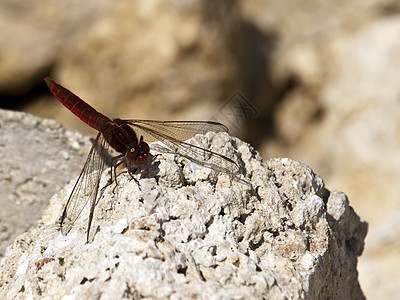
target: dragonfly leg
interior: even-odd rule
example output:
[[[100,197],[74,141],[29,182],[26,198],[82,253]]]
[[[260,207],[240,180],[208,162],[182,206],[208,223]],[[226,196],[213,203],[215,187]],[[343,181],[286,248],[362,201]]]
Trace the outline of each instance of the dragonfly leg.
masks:
[[[114,172],[114,176],[116,184],[116,187],[118,184],[117,179],[117,175],[116,171],[117,167],[123,163],[125,161],[124,157],[125,156],[121,154],[121,155],[116,156],[112,158],[111,163],[111,183],[113,180],[113,170]],[[119,162],[117,161],[120,160]]]
[[[128,165],[128,172],[133,179],[134,179],[138,186],[141,191],[141,187],[139,182],[133,175],[132,171],[131,171],[133,163],[129,162]]]
[[[117,179],[117,175],[116,170],[118,166],[122,164],[125,160],[122,160],[116,164],[113,169],[114,171],[114,176],[116,185],[115,186],[113,189],[113,193],[115,193],[115,190],[118,185]],[[112,169],[111,172],[112,174]],[[112,178],[111,179],[112,181]]]
[[[156,157],[161,156],[163,155],[161,154],[154,154],[156,155],[152,155],[152,156],[153,161]]]

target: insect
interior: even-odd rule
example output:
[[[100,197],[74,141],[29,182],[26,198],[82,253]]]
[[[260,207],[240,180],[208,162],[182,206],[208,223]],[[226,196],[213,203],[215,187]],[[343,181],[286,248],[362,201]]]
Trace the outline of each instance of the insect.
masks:
[[[51,79],[47,77],[44,79],[50,90],[61,103],[84,122],[99,132],[94,141],[83,168],[65,205],[61,218],[60,225],[62,234],[66,236],[88,202],[90,203],[90,209],[87,230],[87,242],[88,242],[102,173],[104,168],[107,152],[110,146],[121,154],[112,158],[111,166],[114,170],[114,178],[116,182],[116,169],[121,163],[126,163],[128,172],[135,180],[131,171],[133,167],[143,165],[148,159],[150,155],[150,148],[147,142],[160,141],[174,152],[196,162],[200,163],[217,171],[235,174],[239,171],[239,167],[234,161],[227,157],[203,148],[183,142],[196,134],[204,134],[210,131],[219,132],[228,132],[227,127],[220,123],[209,121],[167,121],[145,120],[122,120],[118,118],[112,120],[96,110],[76,95]],[[205,161],[205,157],[211,158]]]

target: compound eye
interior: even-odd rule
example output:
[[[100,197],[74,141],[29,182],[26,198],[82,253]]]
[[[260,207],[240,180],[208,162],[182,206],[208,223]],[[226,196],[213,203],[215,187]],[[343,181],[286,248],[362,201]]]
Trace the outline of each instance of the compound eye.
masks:
[[[136,150],[137,151],[137,155],[135,159],[135,164],[138,165],[142,164],[146,162],[149,156],[149,153],[150,149],[147,143],[143,142],[141,137],[141,141],[138,146]]]
[[[150,149],[147,143],[143,142],[140,142],[137,146],[133,147],[130,148],[126,155],[127,160],[135,164],[136,165],[140,165],[146,162],[149,156],[149,153]]]

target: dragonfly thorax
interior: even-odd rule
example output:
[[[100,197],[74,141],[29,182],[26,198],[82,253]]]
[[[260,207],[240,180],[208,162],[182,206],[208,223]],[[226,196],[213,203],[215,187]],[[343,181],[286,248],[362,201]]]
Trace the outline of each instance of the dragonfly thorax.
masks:
[[[112,147],[117,151],[125,155],[132,147],[139,144],[137,136],[134,130],[126,123],[119,119],[115,119],[108,122],[103,125],[100,130],[108,144]]]

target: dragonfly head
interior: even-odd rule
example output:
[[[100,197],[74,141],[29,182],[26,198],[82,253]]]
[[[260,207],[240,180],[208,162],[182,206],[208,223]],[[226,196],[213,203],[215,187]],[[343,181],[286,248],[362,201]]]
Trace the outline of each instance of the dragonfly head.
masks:
[[[143,141],[142,135],[138,144],[134,146],[129,148],[126,154],[126,159],[130,162],[134,163],[136,166],[142,164],[146,162],[149,156],[150,149],[147,143]]]

